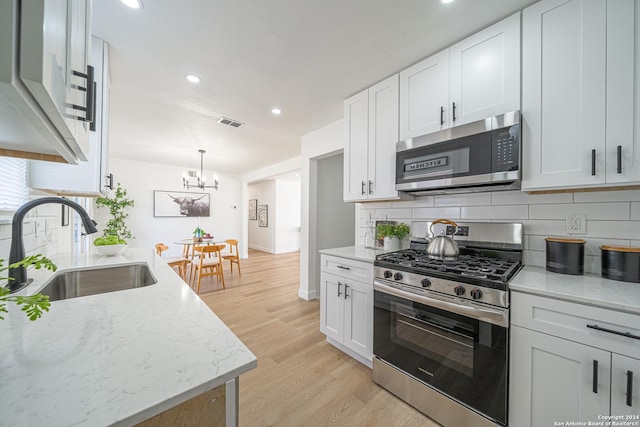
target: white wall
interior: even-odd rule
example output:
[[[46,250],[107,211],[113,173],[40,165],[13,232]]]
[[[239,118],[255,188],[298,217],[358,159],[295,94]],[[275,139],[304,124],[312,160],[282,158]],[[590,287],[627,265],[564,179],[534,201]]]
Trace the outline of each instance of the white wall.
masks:
[[[300,271],[300,283],[299,296],[307,300],[314,299],[319,297],[318,283],[315,283],[319,266],[316,256],[318,250],[316,225],[317,219],[317,161],[323,158],[340,153],[344,148],[343,135],[343,121],[342,119],[303,136],[301,143],[301,167],[302,171],[301,180],[302,189]],[[338,191],[342,192],[342,187]]]
[[[546,262],[546,253],[545,238],[552,236],[570,236],[565,230],[565,218],[567,213],[585,213],[587,218],[586,234],[573,234],[572,237],[585,239],[585,271],[600,274],[601,268],[600,245],[640,246],[640,190],[626,190],[624,191],[586,192],[532,195],[517,191],[469,194],[465,195],[435,196],[417,198],[413,201],[359,204],[357,216],[358,226],[358,244],[363,244],[366,224],[370,214],[376,219],[389,219],[410,223],[411,220],[430,220],[441,218],[466,221],[519,222],[524,224],[524,264],[544,267]]]
[[[219,190],[206,189],[205,193],[210,193],[210,217],[184,217],[158,218],[154,217],[154,190],[160,190],[182,192],[186,191],[182,185],[182,174],[186,168],[117,158],[111,158],[110,169],[114,176],[114,183],[120,183],[127,191],[127,196],[135,201],[135,207],[126,209],[130,216],[125,221],[136,238],[128,242],[131,247],[152,247],[157,243],[161,242],[171,246],[168,253],[178,255],[183,248],[173,242],[192,237],[192,232],[198,225],[213,236],[215,240],[240,239],[242,231],[242,185],[240,176],[218,173],[220,179]],[[95,219],[99,222],[98,227],[100,231],[108,218],[107,208],[96,208]],[[213,176],[214,172],[205,170],[205,176]],[[202,194],[202,190],[189,190],[195,194]]]
[[[300,180],[288,180],[280,179],[275,181],[276,193],[276,209],[275,213],[276,231],[276,253],[296,252],[300,250],[300,232],[301,210],[301,185]]]
[[[275,181],[270,180],[248,185],[248,199],[256,199],[258,206],[263,205],[268,205],[268,227],[258,227],[258,220],[248,220],[248,247],[262,251],[271,253],[275,253],[276,241],[276,227],[272,220],[274,218],[276,205],[276,190]]]

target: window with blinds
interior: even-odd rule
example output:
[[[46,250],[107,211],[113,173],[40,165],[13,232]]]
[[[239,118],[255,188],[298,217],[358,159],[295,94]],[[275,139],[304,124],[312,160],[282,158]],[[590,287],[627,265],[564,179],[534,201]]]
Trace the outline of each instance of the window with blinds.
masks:
[[[0,211],[14,211],[27,201],[28,193],[26,178],[27,160],[8,157],[0,157]]]

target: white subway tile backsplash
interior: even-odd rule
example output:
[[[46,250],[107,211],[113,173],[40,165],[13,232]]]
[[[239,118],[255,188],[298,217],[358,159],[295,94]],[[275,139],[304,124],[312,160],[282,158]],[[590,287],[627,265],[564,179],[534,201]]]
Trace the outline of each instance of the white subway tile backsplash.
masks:
[[[582,238],[586,240],[585,253],[585,271],[600,273],[600,253],[599,246],[603,245],[640,246],[640,190],[625,190],[621,191],[566,193],[531,195],[518,191],[418,197],[412,201],[395,202],[363,203],[359,214],[361,227],[365,226],[370,211],[376,219],[389,218],[405,222],[445,218],[470,222],[521,222],[524,226],[524,264],[544,267],[546,263],[546,244],[544,238],[549,236]],[[565,229],[565,217],[567,213],[585,213],[587,217],[587,233],[570,235]]]
[[[504,206],[479,206],[461,207],[461,218],[466,219],[506,220],[519,220],[528,218],[528,205],[506,205]]]
[[[613,191],[591,192],[578,192],[574,193],[574,203],[604,202],[635,202],[640,201],[640,190],[624,190],[620,191]]]
[[[431,220],[440,218],[453,219],[460,219],[460,207],[443,207],[439,208],[435,207],[433,208],[412,208],[412,219],[422,219]]]
[[[491,193],[470,193],[472,194],[450,195],[435,196],[434,204],[436,207],[441,206],[468,206],[491,205]]]
[[[590,273],[597,274],[601,274],[601,256],[594,256],[585,254],[584,265],[584,271]]]
[[[553,204],[529,205],[529,219],[565,219],[567,213],[582,213],[586,214],[587,222],[591,220],[626,220],[630,219],[629,209],[629,203],[585,203],[581,204]]]
[[[502,192],[496,192],[492,193],[492,205],[502,205],[525,204],[540,204],[563,203],[571,203],[573,200],[573,193],[542,194],[540,195],[530,195],[521,191],[506,191]]]

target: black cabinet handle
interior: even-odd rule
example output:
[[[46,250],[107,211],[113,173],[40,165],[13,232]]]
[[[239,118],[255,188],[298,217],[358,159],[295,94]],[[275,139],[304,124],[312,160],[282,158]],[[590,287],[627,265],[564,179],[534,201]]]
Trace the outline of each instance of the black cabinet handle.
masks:
[[[341,291],[341,287],[342,283],[338,281],[338,295],[336,296],[340,297],[342,295]]]
[[[633,372],[628,370],[626,376],[627,374],[627,384],[626,401],[626,405],[630,407],[632,406],[632,398],[633,378]]]
[[[456,119],[456,105],[454,101],[452,104],[452,117],[454,123]]]
[[[96,107],[97,97],[96,95],[97,91],[97,84],[98,83],[94,82],[93,87],[93,93],[94,93],[92,105],[92,109],[94,117],[90,124],[89,130],[95,132],[96,130],[96,125],[97,121],[95,118],[95,114],[97,106]]]
[[[78,71],[72,70],[72,75],[86,79],[86,86],[82,86],[72,85],[73,88],[86,92],[85,106],[81,106],[74,104],[68,104],[69,107],[75,110],[81,111],[85,113],[85,117],[75,116],[70,116],[73,118],[80,121],[91,123],[94,121],[96,104],[94,100],[97,87],[94,76],[94,67],[89,65],[88,64],[86,74]]]
[[[626,337],[640,340],[640,336],[634,335],[629,332],[623,332],[605,328],[599,326],[595,324],[592,325],[588,324],[585,326],[588,328],[597,330],[609,333]]]
[[[349,297],[348,292],[348,288],[349,288],[348,284],[345,283],[345,293],[344,291],[345,296],[345,300]]]
[[[593,360],[593,385],[592,389],[593,393],[597,394],[598,392],[598,362],[597,360]]]
[[[596,150],[594,149],[592,149],[591,156],[591,175],[594,176],[596,175]]]
[[[623,146],[619,145],[617,147],[617,173],[620,174],[622,173],[622,147]]]
[[[350,267],[346,267],[341,265],[338,265],[337,268],[345,270],[350,270]]]
[[[372,194],[372,184],[373,184],[371,180],[369,180],[368,183],[368,188],[369,194]]]
[[[105,185],[105,187],[111,190],[113,190],[113,174],[110,174],[106,176],[107,180],[108,180],[108,184]]]
[[[365,183],[363,180],[361,183],[361,194],[364,195],[365,195]]]
[[[440,113],[440,124],[443,125],[444,123],[444,108],[445,107],[441,106]]]

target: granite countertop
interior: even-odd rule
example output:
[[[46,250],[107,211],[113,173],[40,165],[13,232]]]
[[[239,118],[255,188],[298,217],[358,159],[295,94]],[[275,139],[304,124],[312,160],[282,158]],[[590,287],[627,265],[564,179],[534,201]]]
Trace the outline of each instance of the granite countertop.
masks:
[[[146,287],[52,302],[50,311],[32,323],[11,303],[0,325],[0,425],[15,426],[45,425],[50,426],[85,426],[132,425],[151,417],[206,391],[217,387],[257,366],[257,358],[151,248],[126,249],[122,256],[108,257],[94,254],[77,257],[69,255],[51,256],[59,271],[68,268],[137,262],[147,262],[159,283]],[[17,295],[38,293],[52,272],[29,269],[28,273],[35,281]]]
[[[547,272],[545,268],[526,266],[509,282],[510,290],[553,298],[636,314],[640,314],[640,283],[634,283],[610,280],[594,274],[576,275],[569,275]]]
[[[319,250],[319,253],[329,255],[361,261],[373,263],[377,255],[384,253],[386,252],[382,249],[374,249],[366,248],[363,246],[351,246],[347,247],[333,248]]]

